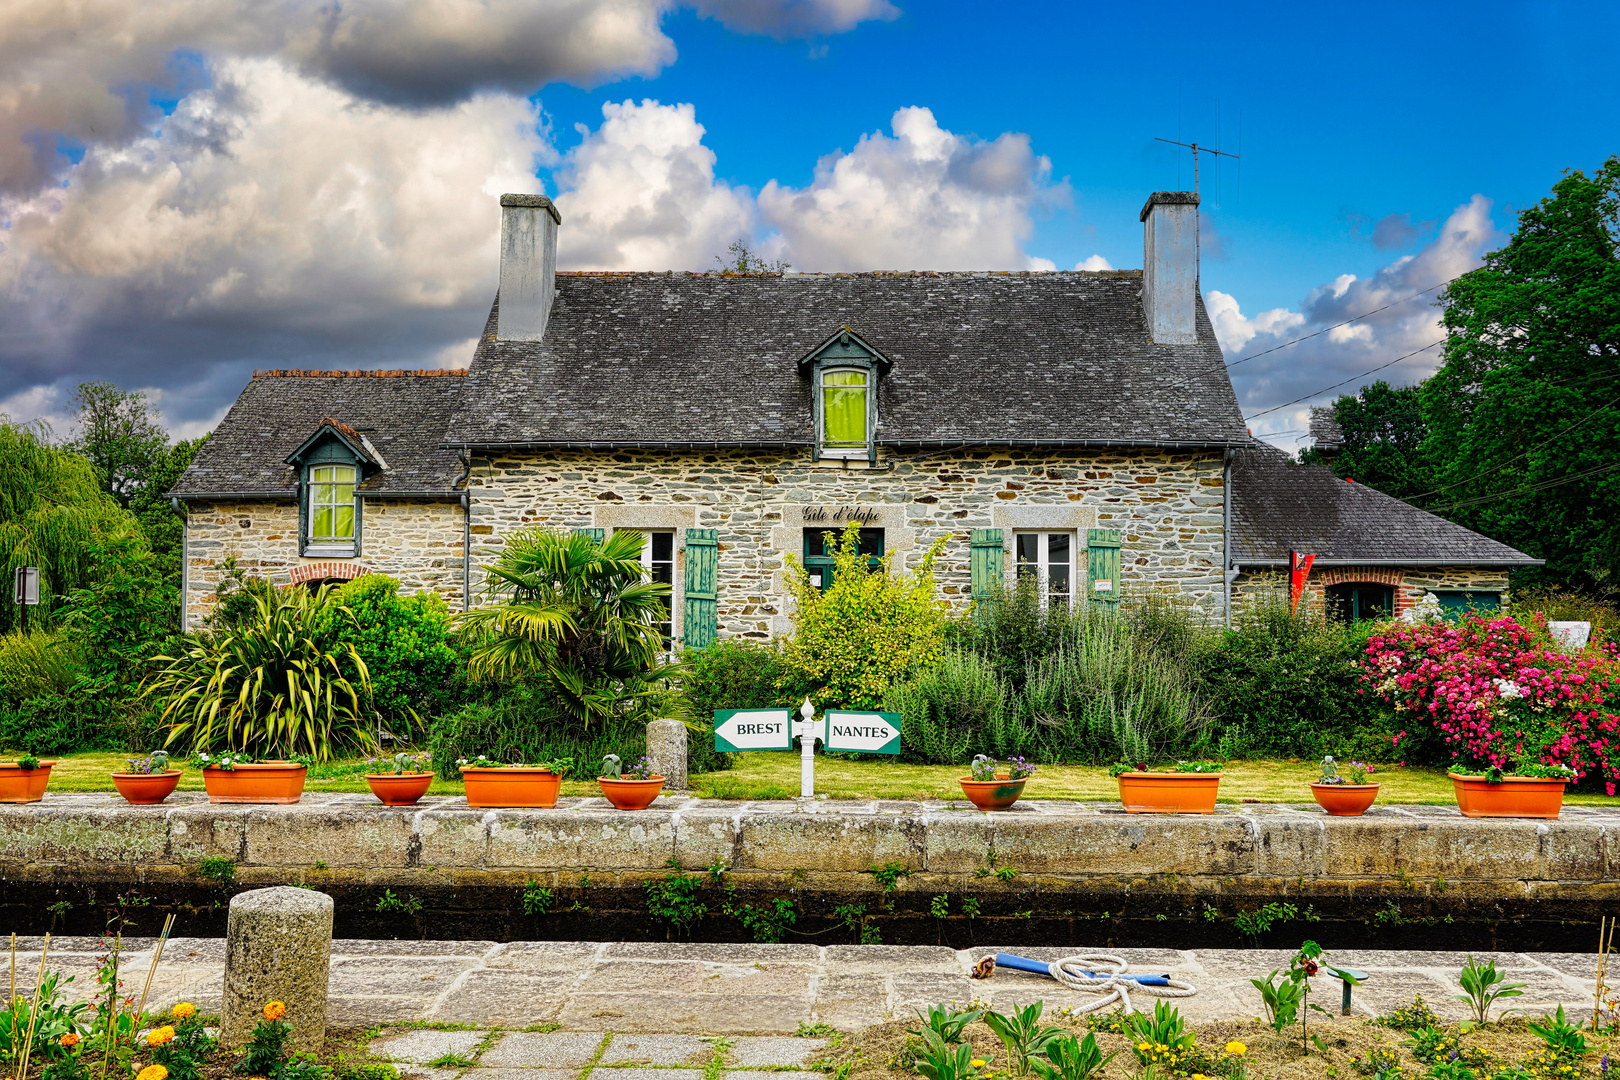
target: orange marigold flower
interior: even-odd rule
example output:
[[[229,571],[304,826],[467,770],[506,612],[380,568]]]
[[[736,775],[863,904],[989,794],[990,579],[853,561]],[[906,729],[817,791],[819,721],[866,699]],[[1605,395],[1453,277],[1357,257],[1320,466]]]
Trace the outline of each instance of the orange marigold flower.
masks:
[[[147,1033],[146,1040],[149,1046],[159,1046],[172,1040],[175,1036],[175,1029],[171,1026],[162,1026]]]
[[[67,1047],[71,1047],[77,1045],[81,1040],[81,1036],[75,1032],[69,1032],[60,1038],[60,1045]]]
[[[263,1014],[267,1020],[274,1021],[279,1019],[286,1014],[286,1006],[283,1002],[277,1001],[270,1001],[264,1007]]]
[[[147,1066],[137,1074],[136,1080],[165,1080],[168,1076],[168,1071],[164,1066],[157,1064]]]
[[[196,1008],[191,1002],[182,1002],[175,1005],[172,1012],[175,1017],[182,1019],[188,1018],[196,1014]]]

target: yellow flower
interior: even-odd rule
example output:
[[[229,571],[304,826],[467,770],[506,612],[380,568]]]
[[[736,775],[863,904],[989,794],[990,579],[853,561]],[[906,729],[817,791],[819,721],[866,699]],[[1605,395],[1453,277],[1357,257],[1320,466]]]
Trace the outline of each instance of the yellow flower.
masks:
[[[1151,1045],[1147,1042],[1143,1042],[1138,1044],[1138,1049],[1145,1052],[1151,1049]]]
[[[1247,1048],[1245,1044],[1235,1040],[1227,1043],[1224,1049],[1229,1054],[1240,1056],[1246,1054]]]
[[[176,1005],[172,1011],[174,1016],[181,1019],[189,1018],[195,1014],[196,1010],[195,1006],[191,1003],[187,1002],[181,1002]]]
[[[136,1080],[166,1080],[169,1071],[162,1065],[154,1064],[148,1066],[140,1071],[137,1075]]]
[[[986,1065],[986,1061],[983,1059],[973,1058],[970,1063],[973,1068],[981,1068]]]
[[[270,1001],[264,1006],[263,1013],[267,1021],[273,1021],[277,1020],[284,1016],[286,1011],[286,1006],[283,1002],[277,1001]]]
[[[149,1046],[159,1046],[172,1040],[175,1036],[175,1029],[171,1026],[165,1026],[153,1030],[148,1033],[146,1039]]]

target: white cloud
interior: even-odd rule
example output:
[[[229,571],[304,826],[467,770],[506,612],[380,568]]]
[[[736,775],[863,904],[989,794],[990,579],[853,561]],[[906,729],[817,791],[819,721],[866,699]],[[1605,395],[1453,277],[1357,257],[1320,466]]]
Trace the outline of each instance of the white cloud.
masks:
[[[844,32],[865,21],[896,19],[901,11],[885,0],[750,0],[696,0],[694,6],[700,15],[717,19],[730,29],[765,34],[781,39]]]
[[[1099,254],[1095,254],[1075,264],[1074,270],[1081,271],[1107,271],[1115,269],[1107,259]]]
[[[715,153],[701,142],[705,132],[691,104],[667,105],[647,100],[603,105],[604,123],[594,132],[582,128],[583,142],[568,154],[557,174],[562,191],[555,200],[564,222],[559,234],[559,265],[571,269],[712,269],[712,257],[752,230],[753,204],[747,189],[734,188],[714,178]]]
[[[1025,269],[1031,264],[1022,247],[1033,233],[1033,214],[1068,198],[1067,183],[1052,183],[1050,160],[1033,152],[1027,136],[1010,132],[983,142],[941,128],[929,108],[911,107],[899,109],[891,120],[892,137],[878,132],[861,136],[853,151],[822,157],[809,187],[797,190],[769,181],[757,198],[763,219],[778,232],[766,249],[802,270],[823,271],[889,269]]]
[[[1256,418],[1255,431],[1291,451],[1297,447],[1295,437],[1309,425],[1309,406],[1328,403],[1377,379],[1401,386],[1422,380],[1439,366],[1440,349],[1427,348],[1445,337],[1435,287],[1480,264],[1482,253],[1500,239],[1490,217],[1490,200],[1477,194],[1447,217],[1439,235],[1415,254],[1396,259],[1366,279],[1344,273],[1307,293],[1298,310],[1272,309],[1250,319],[1243,316],[1236,298],[1212,289],[1206,303],[1229,363],[1245,360],[1231,371],[1240,404],[1248,417],[1302,398],[1300,403]],[[1237,353],[1254,354],[1314,332],[1317,336],[1249,361]],[[1343,326],[1335,325],[1368,313],[1374,313]]]

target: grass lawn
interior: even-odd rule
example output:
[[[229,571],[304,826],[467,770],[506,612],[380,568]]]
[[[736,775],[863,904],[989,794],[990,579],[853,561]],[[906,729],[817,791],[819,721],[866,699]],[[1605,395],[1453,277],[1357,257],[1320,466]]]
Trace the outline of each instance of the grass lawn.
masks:
[[[965,767],[914,765],[870,758],[847,759],[817,755],[816,789],[835,798],[960,799],[957,779],[967,773]],[[730,799],[783,799],[798,795],[800,760],[798,752],[753,752],[739,755],[736,769],[692,776],[694,791],[704,797]],[[1316,761],[1266,759],[1228,763],[1220,788],[1220,802],[1311,802],[1308,783],[1320,774]],[[1117,800],[1118,786],[1103,767],[1043,765],[1027,786],[1025,798],[1109,801]],[[1452,785],[1441,769],[1380,766],[1375,779],[1382,783],[1380,803],[1454,804]],[[124,766],[124,755],[111,752],[91,752],[59,756],[50,781],[51,792],[113,791],[109,773]],[[335,762],[312,769],[306,788],[311,791],[365,793],[364,766],[357,762]],[[1582,792],[1566,795],[1566,804],[1620,807],[1620,798]],[[563,782],[563,795],[599,795],[594,779],[576,777]],[[464,791],[460,781],[434,780],[430,795],[460,795]],[[202,791],[201,771],[187,768],[180,782],[181,791]]]

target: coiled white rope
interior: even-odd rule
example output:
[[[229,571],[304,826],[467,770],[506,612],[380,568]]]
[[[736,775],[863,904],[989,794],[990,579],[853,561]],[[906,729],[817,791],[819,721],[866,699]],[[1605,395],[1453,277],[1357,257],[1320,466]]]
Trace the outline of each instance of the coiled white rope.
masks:
[[[1129,964],[1122,958],[1111,954],[1087,953],[1063,958],[1047,965],[1050,976],[1069,989],[1101,995],[1096,1001],[1073,1008],[1072,1013],[1083,1014],[1105,1008],[1117,1001],[1125,1012],[1134,1011],[1129,994],[1134,991],[1151,997],[1172,998],[1190,997],[1197,993],[1196,987],[1185,981],[1166,976],[1166,985],[1144,984],[1124,974]],[[974,977],[987,978],[995,969],[995,956],[986,956],[976,966]]]

